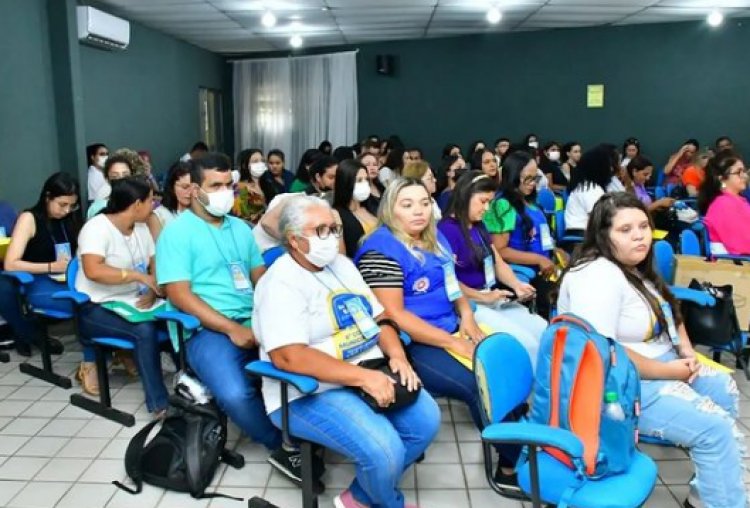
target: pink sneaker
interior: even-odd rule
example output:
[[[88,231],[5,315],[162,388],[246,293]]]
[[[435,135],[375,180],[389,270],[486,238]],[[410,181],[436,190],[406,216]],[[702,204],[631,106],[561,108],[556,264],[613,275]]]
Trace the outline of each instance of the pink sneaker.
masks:
[[[356,501],[353,496],[350,490],[346,489],[334,498],[334,504],[335,508],[368,508],[368,507]]]

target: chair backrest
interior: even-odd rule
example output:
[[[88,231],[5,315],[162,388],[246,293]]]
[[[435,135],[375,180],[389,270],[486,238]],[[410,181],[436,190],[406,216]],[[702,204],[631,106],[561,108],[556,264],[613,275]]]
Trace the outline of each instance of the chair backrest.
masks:
[[[545,214],[550,214],[554,213],[556,206],[556,201],[554,193],[550,189],[544,188],[539,190],[537,196],[537,204],[541,207]]]
[[[564,210],[559,210],[554,212],[555,222],[554,226],[555,228],[555,235],[557,240],[561,241],[565,234],[566,227],[565,226]]]
[[[680,252],[682,255],[701,256],[702,252],[700,241],[696,233],[689,229],[684,229],[680,235]]]
[[[657,200],[667,197],[667,193],[665,188],[662,186],[658,186],[654,188],[654,198]]]
[[[655,186],[658,187],[663,186],[666,176],[663,166],[657,170],[656,175]]]
[[[79,268],[79,260],[77,256],[74,256],[69,263],[67,267],[66,274],[66,280],[67,286],[70,291],[75,291],[75,282]]]
[[[672,284],[674,280],[675,264],[674,251],[671,245],[666,240],[659,240],[654,245],[654,261],[656,270],[665,281],[668,284]]]
[[[263,256],[265,266],[268,268],[280,257],[287,251],[281,246],[275,246],[263,252],[262,256]]]
[[[482,414],[486,424],[498,423],[504,419],[508,413],[527,400],[531,391],[533,382],[533,372],[530,358],[526,350],[517,339],[506,333],[497,333],[489,336],[476,347],[474,358],[474,371],[480,395],[482,407]]]

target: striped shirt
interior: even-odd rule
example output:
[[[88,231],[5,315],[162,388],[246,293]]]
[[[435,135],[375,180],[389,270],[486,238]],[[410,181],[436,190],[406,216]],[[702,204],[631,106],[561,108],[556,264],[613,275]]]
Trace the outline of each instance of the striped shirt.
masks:
[[[380,288],[394,288],[401,289],[404,285],[404,274],[402,269],[398,262],[376,251],[369,251],[362,256],[359,261],[357,266],[365,282],[373,289]]]

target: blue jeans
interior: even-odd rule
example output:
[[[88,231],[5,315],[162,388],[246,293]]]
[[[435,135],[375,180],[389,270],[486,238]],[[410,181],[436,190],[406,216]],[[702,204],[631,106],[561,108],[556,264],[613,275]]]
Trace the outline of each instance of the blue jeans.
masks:
[[[546,320],[537,314],[531,312],[524,306],[519,303],[512,303],[499,309],[478,303],[475,312],[475,318],[478,323],[487,325],[494,332],[503,332],[512,335],[524,346],[529,355],[533,369],[535,370],[541,337],[548,324]]]
[[[81,307],[79,314],[80,331],[81,341],[85,347],[92,348],[91,338],[98,337],[109,337],[130,340],[134,345],[134,359],[139,372],[145,395],[147,408],[151,412],[157,412],[168,407],[168,393],[164,383],[160,360],[159,335],[159,329],[156,322],[132,323],[97,304],[89,303]]]
[[[735,421],[738,414],[738,403],[739,395],[735,382],[729,375],[702,366],[698,378],[691,384],[669,380],[647,380],[641,382],[642,411],[639,420],[639,431],[643,434],[662,438],[687,448],[696,468],[695,484],[705,508],[746,508],[747,496],[744,485],[742,460],[745,453],[744,438]],[[657,359],[664,362],[677,358],[675,352],[670,352]]]
[[[39,327],[36,320],[24,318],[19,304],[15,285],[5,277],[0,277],[0,309],[2,309],[2,315],[12,329],[17,341],[30,343],[35,340],[40,340],[42,336],[42,331]],[[55,281],[44,275],[35,275],[32,284],[28,287],[27,300],[34,307],[70,313],[72,315],[74,311],[69,301],[53,299],[51,295],[58,291],[68,290],[66,285]]]
[[[203,329],[187,341],[185,346],[188,362],[198,377],[212,393],[220,407],[234,423],[253,440],[262,444],[271,451],[281,447],[281,433],[273,426],[266,413],[261,392],[255,380],[251,380],[243,368],[247,363],[258,359],[258,348],[243,349],[236,346],[227,335],[207,329]]]
[[[404,508],[404,498],[398,487],[403,473],[425,450],[438,432],[440,424],[440,412],[438,406],[429,394],[423,390],[413,404],[392,412],[376,413],[353,391],[345,388],[337,388],[297,399],[290,404],[290,433],[296,437],[322,445],[347,457],[355,463],[356,475],[350,487],[353,496],[359,503],[376,508]],[[281,409],[268,415],[276,426],[281,427]]]

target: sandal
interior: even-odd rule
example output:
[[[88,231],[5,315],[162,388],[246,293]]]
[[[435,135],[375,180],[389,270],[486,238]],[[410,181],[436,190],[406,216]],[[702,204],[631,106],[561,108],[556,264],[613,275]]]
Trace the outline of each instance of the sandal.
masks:
[[[120,365],[131,379],[137,379],[139,374],[137,367],[130,352],[126,351],[118,351],[113,352],[112,363],[111,362],[112,368]]]
[[[98,396],[100,393],[98,382],[97,369],[96,364],[92,362],[82,362],[79,367],[76,373],[76,379],[80,384],[84,393],[94,396]]]

